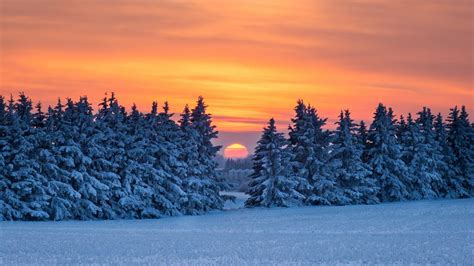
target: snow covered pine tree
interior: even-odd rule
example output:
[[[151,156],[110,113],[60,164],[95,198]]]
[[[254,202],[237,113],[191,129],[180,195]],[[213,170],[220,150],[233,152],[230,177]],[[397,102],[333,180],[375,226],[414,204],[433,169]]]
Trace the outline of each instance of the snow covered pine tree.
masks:
[[[249,191],[250,196],[244,204],[248,207],[254,207],[258,206],[269,207],[273,206],[286,207],[301,205],[304,196],[296,190],[298,183],[291,168],[289,166],[290,155],[286,147],[288,144],[282,133],[277,132],[274,119],[272,118],[264,130],[261,138],[255,151],[254,164],[254,169],[258,171],[253,173]]]
[[[375,181],[371,175],[372,173],[370,167],[362,161],[363,146],[358,139],[355,133],[357,129],[350,116],[350,112],[347,110],[340,113],[339,121],[335,122],[338,126],[335,132],[330,149],[330,156],[329,165],[331,165],[337,182],[339,197],[339,204],[343,205],[354,204],[371,204],[378,203],[378,198],[375,196],[377,191]]]
[[[368,149],[367,153],[368,159],[368,163],[372,170],[372,175],[376,183],[379,188],[378,195],[379,200],[384,201],[392,201],[405,200],[409,198],[409,193],[406,185],[410,185],[410,181],[407,177],[407,168],[402,159],[402,151],[395,134],[394,124],[392,111],[387,109],[383,104],[379,104],[374,115],[374,120],[370,127],[368,135]]]

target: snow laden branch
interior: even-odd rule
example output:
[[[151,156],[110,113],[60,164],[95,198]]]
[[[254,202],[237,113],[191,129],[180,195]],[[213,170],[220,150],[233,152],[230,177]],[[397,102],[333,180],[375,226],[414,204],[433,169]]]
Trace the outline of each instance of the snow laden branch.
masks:
[[[223,208],[223,199],[219,196],[220,184],[216,172],[214,157],[220,148],[211,143],[218,133],[212,123],[211,115],[207,113],[203,97],[199,98],[194,109],[185,108],[178,123],[173,121],[167,102],[159,113],[156,101],[148,114],[140,113],[134,104],[128,114],[113,95],[103,98],[95,115],[87,98],[82,96],[77,103],[68,98],[64,105],[60,100],[44,114],[41,104],[37,105],[34,113],[31,100],[21,93],[17,101],[0,98],[0,220],[16,220],[115,219],[119,218],[134,219],[153,218],[185,214],[196,215]]]
[[[250,197],[246,203],[246,207],[265,207],[276,206],[285,207],[303,205],[334,205],[373,204],[384,202],[425,199],[448,198],[466,198],[474,195],[474,126],[470,123],[464,105],[460,110],[456,107],[452,108],[445,124],[440,114],[433,116],[430,109],[425,107],[414,120],[409,113],[407,120],[402,116],[398,122],[395,118],[392,109],[379,104],[374,114],[374,118],[368,130],[362,120],[358,125],[352,120],[348,110],[341,112],[334,131],[324,129],[327,120],[320,117],[314,107],[305,105],[300,99],[295,108],[295,116],[289,129],[289,139],[285,140],[282,134],[277,132],[273,118],[264,130],[255,151],[249,191]]]

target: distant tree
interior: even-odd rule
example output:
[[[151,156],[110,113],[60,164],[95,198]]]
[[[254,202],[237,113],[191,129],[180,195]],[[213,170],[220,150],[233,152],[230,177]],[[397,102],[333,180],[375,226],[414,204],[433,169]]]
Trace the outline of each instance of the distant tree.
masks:
[[[225,171],[240,169],[251,169],[252,167],[252,163],[251,156],[245,158],[241,158],[233,159],[235,158],[230,158],[225,161],[224,170]]]
[[[364,121],[362,120],[361,120],[357,129],[356,135],[359,142],[360,143],[363,150],[362,153],[362,161],[365,163],[367,163],[367,149],[368,137],[368,133],[366,125]]]
[[[45,114],[42,110],[42,104],[39,102],[36,106],[36,111],[33,115],[32,117],[32,121],[31,125],[35,128],[41,129],[44,128],[45,124],[45,120],[46,118]]]
[[[287,142],[282,133],[277,132],[274,119],[270,119],[268,126],[264,130],[255,152],[254,162],[257,167],[254,168],[260,172],[253,172],[249,193],[250,195],[245,204],[248,207],[256,207],[258,206],[269,207],[273,206],[286,207],[300,205],[305,197],[296,190],[298,183],[295,178],[294,174],[289,167],[290,154],[286,148]]]

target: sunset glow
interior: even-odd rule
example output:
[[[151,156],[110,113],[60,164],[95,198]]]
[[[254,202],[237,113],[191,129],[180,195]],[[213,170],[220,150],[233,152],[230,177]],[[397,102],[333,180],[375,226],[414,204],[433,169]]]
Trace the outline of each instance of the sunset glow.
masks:
[[[75,98],[86,94],[96,105],[106,92],[115,91],[123,105],[128,107],[135,103],[144,111],[149,110],[152,100],[169,101],[173,112],[180,112],[186,103],[192,104],[199,95],[204,96],[220,132],[259,132],[269,117],[275,117],[281,129],[286,129],[297,99],[302,98],[316,107],[321,115],[329,118],[330,127],[341,109],[349,108],[355,120],[370,119],[378,101],[392,106],[398,114],[417,111],[426,104],[435,111],[446,113],[450,106],[463,104],[473,110],[473,15],[472,2],[468,0],[456,1],[456,5],[441,1],[332,1],[328,0],[312,1],[177,1],[119,0],[112,3],[97,0],[77,1],[45,1],[1,0],[0,94],[7,95],[24,91],[35,101],[51,104],[58,96]]]
[[[244,146],[241,144],[235,143],[226,147],[224,151],[224,156],[227,158],[244,158],[248,156],[249,154],[248,149]]]

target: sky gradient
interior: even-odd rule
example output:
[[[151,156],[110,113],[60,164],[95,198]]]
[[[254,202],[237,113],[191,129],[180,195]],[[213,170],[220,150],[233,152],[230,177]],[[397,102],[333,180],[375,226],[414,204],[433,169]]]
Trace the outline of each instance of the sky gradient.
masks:
[[[59,97],[76,97],[87,94],[95,106],[107,91],[115,91],[121,103],[128,107],[135,102],[142,111],[148,111],[152,101],[169,101],[174,112],[180,112],[186,103],[193,105],[199,95],[204,96],[219,129],[228,142],[255,142],[255,137],[270,117],[275,117],[281,130],[286,129],[297,99],[301,98],[315,106],[323,117],[329,117],[331,125],[341,109],[350,108],[354,119],[370,120],[378,101],[392,106],[397,114],[418,111],[424,104],[445,115],[451,106],[465,104],[469,110],[474,109],[473,88],[474,76],[473,49],[473,3],[469,0],[446,1],[334,0],[306,1],[232,1],[210,0],[197,1],[95,0],[70,1],[58,0],[0,0],[0,39],[0,95],[24,91],[35,101],[51,104]]]

